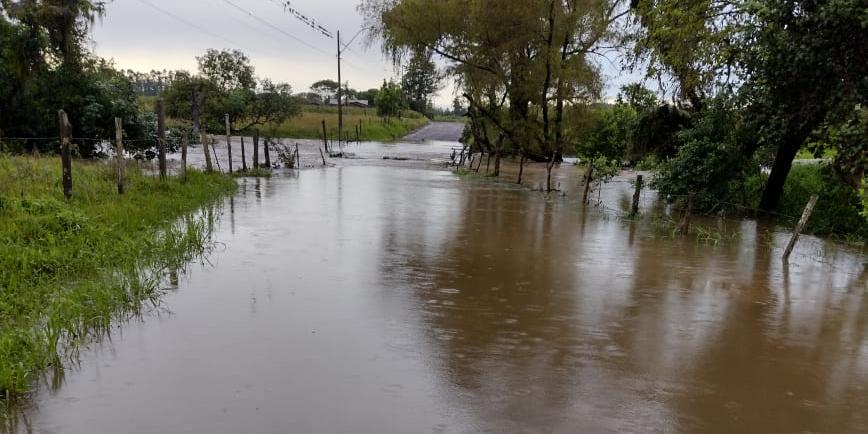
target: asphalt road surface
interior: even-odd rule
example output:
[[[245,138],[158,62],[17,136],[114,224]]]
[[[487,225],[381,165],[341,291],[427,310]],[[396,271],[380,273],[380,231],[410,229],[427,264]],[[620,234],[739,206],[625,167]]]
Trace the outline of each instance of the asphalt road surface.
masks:
[[[425,141],[448,141],[457,142],[461,137],[464,128],[464,124],[459,122],[432,122],[425,126],[405,137],[405,140],[418,142]]]

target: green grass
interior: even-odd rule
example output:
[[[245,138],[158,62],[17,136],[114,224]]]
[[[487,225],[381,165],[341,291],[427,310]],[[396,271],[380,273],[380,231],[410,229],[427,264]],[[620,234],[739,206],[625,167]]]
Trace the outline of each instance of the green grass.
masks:
[[[352,140],[356,140],[355,127],[362,121],[362,133],[360,139],[368,141],[390,141],[399,139],[428,123],[428,119],[418,113],[406,110],[401,118],[396,118],[386,121],[377,116],[375,108],[346,107],[344,111],[344,133]],[[301,115],[290,119],[277,127],[273,134],[280,137],[307,139],[322,139],[322,121],[325,120],[329,139],[337,137],[338,116],[336,107],[305,106]]]
[[[117,196],[112,167],[101,163],[73,162],[74,197],[68,201],[61,195],[59,159],[0,156],[0,394],[8,398],[27,393],[43,371],[49,368],[60,369],[68,360],[75,360],[77,349],[108,330],[113,321],[121,320],[139,312],[144,302],[157,302],[161,293],[158,286],[166,273],[183,271],[185,264],[207,250],[212,220],[208,211],[192,214],[201,207],[215,203],[221,197],[234,191],[236,184],[232,178],[190,170],[186,183],[174,178],[163,182],[132,167],[127,171],[126,195]],[[0,417],[3,406],[0,398]]]
[[[267,168],[249,168],[245,170],[238,170],[233,172],[232,175],[234,177],[250,177],[271,178],[272,174],[271,170]]]

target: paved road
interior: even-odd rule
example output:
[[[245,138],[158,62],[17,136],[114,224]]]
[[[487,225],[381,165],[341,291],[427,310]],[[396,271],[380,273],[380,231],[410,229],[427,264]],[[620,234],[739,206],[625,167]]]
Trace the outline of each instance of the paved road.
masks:
[[[464,128],[464,124],[459,122],[431,122],[431,123],[403,138],[408,141],[458,141],[461,137]]]

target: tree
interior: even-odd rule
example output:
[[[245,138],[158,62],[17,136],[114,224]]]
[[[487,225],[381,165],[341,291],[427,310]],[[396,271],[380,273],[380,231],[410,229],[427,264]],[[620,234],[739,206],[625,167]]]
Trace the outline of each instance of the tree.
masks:
[[[275,84],[266,79],[261,81],[259,86],[244,114],[244,121],[247,123],[237,129],[243,131],[258,125],[279,125],[289,118],[301,114],[301,104],[292,94],[292,89],[288,84],[282,83]]]
[[[423,114],[427,114],[430,110],[430,98],[437,91],[440,79],[436,66],[433,61],[431,52],[428,50],[418,50],[413,52],[402,80],[401,86],[408,101],[409,108]]]
[[[310,90],[320,95],[321,99],[326,103],[327,103],[332,99],[336,97],[339,86],[337,82],[333,80],[327,79],[318,81],[311,85]]]
[[[401,107],[401,90],[399,86],[392,81],[387,82],[385,80],[377,95],[375,102],[378,116],[382,117],[388,121],[391,117],[399,115]]]
[[[810,2],[759,0],[747,4],[746,9],[753,18],[744,30],[746,43],[740,60],[744,66],[746,78],[743,93],[750,102],[749,110],[756,129],[760,134],[759,145],[769,147],[775,151],[775,158],[760,204],[760,209],[771,210],[777,206],[794,159],[814,131],[826,123],[841,123],[853,112],[854,108],[868,100],[868,61],[868,20],[864,19],[865,4],[860,0],[814,1]]]
[[[373,88],[358,93],[357,98],[361,100],[367,101],[369,105],[374,106],[378,94],[380,89]]]
[[[238,50],[222,50],[208,49],[205,54],[196,58],[201,76],[211,81],[224,92],[235,90],[251,90],[257,86],[253,67],[250,63],[250,59],[242,52]]]

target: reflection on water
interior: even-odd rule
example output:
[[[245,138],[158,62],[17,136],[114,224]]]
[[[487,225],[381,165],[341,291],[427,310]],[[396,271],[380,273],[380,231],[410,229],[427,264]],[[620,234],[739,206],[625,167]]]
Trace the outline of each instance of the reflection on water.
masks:
[[[738,238],[718,248],[658,235],[646,222],[623,221],[597,209],[507,186],[458,178],[448,172],[402,168],[352,166],[276,178],[243,180],[239,195],[229,200],[214,236],[227,247],[211,257],[211,265],[195,269],[164,302],[174,314],[124,326],[109,341],[85,355],[81,366],[57,392],[41,391],[27,417],[37,432],[301,432],[693,432],[855,432],[868,430],[868,301],[860,257],[807,236],[796,261],[784,269],[778,257],[787,236],[751,222],[740,223]],[[614,186],[602,195],[614,207],[629,207],[630,185]],[[564,171],[558,180],[571,184],[574,172]],[[813,258],[819,253],[834,260],[834,267]]]

